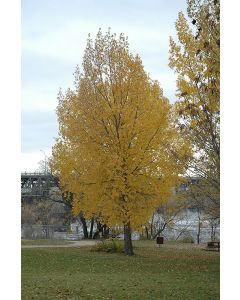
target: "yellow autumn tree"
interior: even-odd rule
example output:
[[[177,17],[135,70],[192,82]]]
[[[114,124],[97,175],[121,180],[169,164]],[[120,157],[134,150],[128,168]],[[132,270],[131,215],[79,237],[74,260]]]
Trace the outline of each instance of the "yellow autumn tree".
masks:
[[[82,210],[86,217],[90,218],[94,212],[107,226],[124,226],[124,248],[127,255],[133,255],[131,239],[131,229],[136,229],[147,221],[154,211],[156,206],[168,200],[171,195],[171,188],[179,184],[184,168],[172,153],[177,151],[179,159],[187,161],[189,155],[189,148],[173,124],[171,107],[157,81],[152,81],[144,70],[140,57],[129,54],[129,46],[127,38],[121,33],[118,37],[108,31],[105,35],[99,30],[94,43],[89,36],[83,60],[83,73],[77,68],[75,75],[75,90],[69,90],[64,94],[60,93],[57,111],[59,124],[59,137],[52,152],[51,168],[59,178],[63,189],[73,194],[73,212],[76,216]]]
[[[179,124],[182,130],[182,134],[190,140],[195,154],[194,158],[191,163],[190,174],[200,178],[199,185],[192,185],[191,192],[198,203],[214,217],[219,217],[219,211],[220,203],[219,199],[220,189],[220,4],[218,0],[188,0],[188,16],[191,22],[188,22],[183,13],[179,13],[178,19],[176,23],[176,28],[179,44],[170,37],[170,67],[174,69],[178,75],[177,84],[177,94],[178,100],[175,105],[176,112],[178,116]]]

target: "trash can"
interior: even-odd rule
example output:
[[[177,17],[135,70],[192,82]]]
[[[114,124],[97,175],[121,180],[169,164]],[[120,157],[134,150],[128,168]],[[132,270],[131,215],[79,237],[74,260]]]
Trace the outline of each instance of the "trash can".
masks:
[[[164,238],[159,236],[156,238],[156,242],[160,247],[161,243],[162,245],[164,241]]]

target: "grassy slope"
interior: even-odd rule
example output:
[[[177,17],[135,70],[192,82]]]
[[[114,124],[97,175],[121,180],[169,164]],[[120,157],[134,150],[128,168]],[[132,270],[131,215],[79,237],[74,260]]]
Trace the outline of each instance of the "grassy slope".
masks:
[[[173,299],[210,300],[219,299],[219,252],[204,251],[191,245],[166,244],[158,250],[154,242],[135,242],[135,256],[129,257],[119,254],[92,253],[87,247],[79,248],[64,248],[22,249],[22,299],[107,299]]]

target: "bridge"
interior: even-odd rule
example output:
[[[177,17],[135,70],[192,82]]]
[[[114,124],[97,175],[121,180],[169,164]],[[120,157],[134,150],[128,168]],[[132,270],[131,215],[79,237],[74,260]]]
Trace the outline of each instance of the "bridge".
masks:
[[[24,172],[26,173],[21,173],[21,194],[22,200],[27,200],[39,198],[45,198],[49,197],[49,193],[51,188],[55,187],[59,187],[59,182],[58,178],[49,173],[44,173],[36,172],[30,173]],[[186,190],[189,184],[194,184],[198,183],[199,179],[200,178],[191,178],[188,182],[181,185],[180,187],[176,188],[177,193],[178,192]]]
[[[48,173],[38,173],[36,172],[32,173],[28,173],[24,172],[26,173],[21,173],[21,195],[22,199],[31,198],[45,198],[49,196],[49,192],[52,187],[58,187],[58,178],[55,177]]]

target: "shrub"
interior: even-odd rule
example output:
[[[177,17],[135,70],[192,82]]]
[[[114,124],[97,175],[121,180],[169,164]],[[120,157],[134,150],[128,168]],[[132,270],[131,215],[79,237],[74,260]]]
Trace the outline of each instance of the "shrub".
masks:
[[[183,237],[180,241],[183,243],[194,243],[194,240],[192,236],[190,235],[188,236]]]
[[[123,247],[123,243],[117,240],[113,239],[109,239],[107,240],[103,240],[94,245],[91,249],[91,251],[98,252],[119,253],[123,253],[124,252]]]

